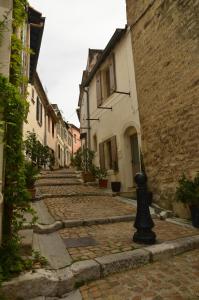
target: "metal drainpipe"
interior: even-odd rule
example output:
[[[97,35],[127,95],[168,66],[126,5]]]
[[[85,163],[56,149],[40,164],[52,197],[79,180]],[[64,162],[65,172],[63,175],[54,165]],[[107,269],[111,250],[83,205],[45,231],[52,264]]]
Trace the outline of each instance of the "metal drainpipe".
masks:
[[[88,127],[88,149],[92,150],[91,149],[91,144],[90,129],[90,119],[89,121],[90,117],[90,113],[89,98],[89,89],[88,87],[83,89],[87,96],[87,111]]]

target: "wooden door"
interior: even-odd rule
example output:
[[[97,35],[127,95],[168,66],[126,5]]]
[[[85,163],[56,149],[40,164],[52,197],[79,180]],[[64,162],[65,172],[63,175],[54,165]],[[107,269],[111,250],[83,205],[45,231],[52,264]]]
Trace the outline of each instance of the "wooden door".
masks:
[[[134,134],[130,136],[131,149],[132,161],[133,179],[138,171],[139,173],[140,171],[140,161],[139,150],[138,139],[137,134]]]

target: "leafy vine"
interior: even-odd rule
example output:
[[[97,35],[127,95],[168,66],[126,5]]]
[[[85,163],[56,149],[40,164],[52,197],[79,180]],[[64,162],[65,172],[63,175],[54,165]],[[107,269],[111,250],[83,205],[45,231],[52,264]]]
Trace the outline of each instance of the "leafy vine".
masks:
[[[24,165],[23,132],[22,133],[23,123],[26,119],[28,110],[28,103],[25,98],[26,96],[22,91],[22,85],[24,81],[23,75],[22,56],[23,47],[21,38],[17,33],[26,20],[27,16],[27,0],[13,0],[13,33],[11,43],[10,81],[0,74],[0,105],[1,109],[0,113],[3,114],[4,136],[4,149],[5,171],[3,190],[4,196],[3,232],[3,240],[2,245],[0,248],[0,281],[4,280],[30,266],[30,262],[21,258],[20,253],[20,240],[18,232],[22,227],[24,221],[24,212],[32,212],[29,202],[30,198],[26,188],[26,182]]]

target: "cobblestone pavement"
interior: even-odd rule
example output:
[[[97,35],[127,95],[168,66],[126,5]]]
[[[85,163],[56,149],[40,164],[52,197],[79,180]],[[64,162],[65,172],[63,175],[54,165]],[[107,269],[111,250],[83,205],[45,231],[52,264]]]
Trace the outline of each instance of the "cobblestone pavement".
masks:
[[[120,222],[120,223],[97,225],[81,227],[66,228],[59,231],[62,238],[66,239],[71,238],[76,239],[84,237],[90,237],[94,239],[97,243],[97,245],[91,246],[82,247],[68,248],[69,253],[74,261],[80,260],[91,259],[101,256],[119,252],[131,250],[141,247],[141,245],[135,244],[132,239],[135,229],[133,226],[133,222]],[[198,234],[198,230],[179,225],[176,225],[165,221],[155,220],[155,226],[154,230],[156,233],[158,242],[161,242]]]
[[[104,217],[120,216],[125,215],[130,215],[135,214],[136,210],[131,204],[124,203],[118,200],[111,196],[81,196],[77,197],[69,197],[64,199],[62,198],[55,198],[45,199],[45,203],[49,211],[56,220],[84,219]]]
[[[67,186],[44,186],[38,187],[38,192],[41,194],[50,194],[55,195],[73,193],[84,193],[103,192],[104,190],[105,189],[96,188],[98,187],[80,185],[69,185]]]
[[[47,179],[39,179],[37,182],[37,184],[49,184],[49,186],[52,184],[64,184],[66,183],[71,184],[76,183],[80,183],[80,179],[74,178],[61,178],[57,179],[57,178],[50,177]]]
[[[195,250],[179,256],[176,256],[166,261],[157,262],[140,268],[136,270],[132,270],[110,276],[104,279],[89,283],[80,288],[83,300],[159,300],[199,300],[199,250]]]

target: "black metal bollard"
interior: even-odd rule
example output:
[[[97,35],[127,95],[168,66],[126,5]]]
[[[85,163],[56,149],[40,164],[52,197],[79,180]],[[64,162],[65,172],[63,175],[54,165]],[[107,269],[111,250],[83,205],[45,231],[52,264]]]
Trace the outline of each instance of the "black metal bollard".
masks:
[[[136,188],[137,196],[137,210],[136,219],[134,225],[134,226],[137,230],[134,235],[133,237],[133,241],[137,243],[150,244],[154,244],[156,241],[156,237],[155,233],[151,230],[154,226],[154,223],[151,217],[149,207],[147,188],[147,178],[145,174],[143,173],[137,173],[135,177],[135,181],[137,185],[137,190]]]

